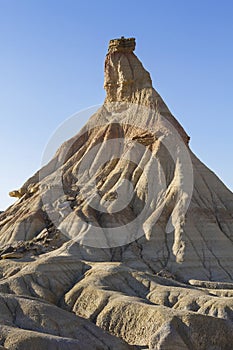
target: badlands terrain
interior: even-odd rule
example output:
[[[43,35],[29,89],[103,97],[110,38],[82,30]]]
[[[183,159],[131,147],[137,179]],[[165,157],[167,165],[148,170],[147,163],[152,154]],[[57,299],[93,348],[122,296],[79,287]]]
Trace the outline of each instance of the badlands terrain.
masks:
[[[12,190],[9,195],[16,197],[16,202],[0,215],[0,349],[19,350],[55,349],[60,350],[142,349],[169,350],[233,350],[233,195],[210,169],[206,167],[192,152],[189,146],[189,137],[153,87],[150,76],[134,53],[135,39],[122,39],[111,40],[105,62],[105,81],[106,98],[103,104],[82,129],[71,139],[62,144],[52,159],[18,189]]]

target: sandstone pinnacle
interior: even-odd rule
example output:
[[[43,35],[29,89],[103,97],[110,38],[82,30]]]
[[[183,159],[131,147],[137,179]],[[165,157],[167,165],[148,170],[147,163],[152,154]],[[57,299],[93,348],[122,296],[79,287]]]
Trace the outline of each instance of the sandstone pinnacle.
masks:
[[[134,38],[123,38],[119,39],[110,40],[108,52],[105,62],[105,72],[104,87],[106,91],[106,98],[105,103],[112,102],[125,102],[147,106],[152,109],[157,110],[175,126],[187,144],[189,140],[189,137],[186,133],[183,128],[174,117],[173,117],[168,108],[158,93],[153,89],[150,75],[143,66],[141,62],[133,52],[136,44]]]

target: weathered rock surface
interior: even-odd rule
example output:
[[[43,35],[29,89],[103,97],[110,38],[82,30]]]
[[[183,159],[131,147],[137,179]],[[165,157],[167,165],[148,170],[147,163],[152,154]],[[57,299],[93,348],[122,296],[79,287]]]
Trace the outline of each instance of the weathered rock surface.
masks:
[[[105,87],[107,95],[104,104],[90,119],[84,128],[74,137],[63,144],[49,163],[26,182],[20,189],[12,191],[9,195],[18,197],[16,203],[0,214],[0,345],[4,349],[155,349],[204,350],[212,349],[231,350],[233,345],[233,195],[212,172],[194,156],[188,145],[189,137],[153,88],[150,76],[133,52],[135,48],[135,40],[122,38],[111,41],[105,63]],[[125,178],[132,183],[131,191],[125,182]],[[159,162],[153,164],[153,157]]]

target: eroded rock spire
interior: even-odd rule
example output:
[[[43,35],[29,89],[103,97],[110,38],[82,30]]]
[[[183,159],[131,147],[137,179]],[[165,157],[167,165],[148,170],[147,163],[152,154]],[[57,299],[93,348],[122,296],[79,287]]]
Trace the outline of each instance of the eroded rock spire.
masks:
[[[189,137],[183,128],[171,113],[161,97],[153,87],[151,78],[149,72],[145,69],[140,61],[134,53],[136,45],[135,38],[128,38],[120,37],[122,38],[110,40],[105,62],[105,72],[104,87],[106,91],[106,95],[105,103],[120,102],[127,102],[133,104],[137,104],[145,106],[157,111],[165,117],[176,128],[186,144],[189,142]]]
[[[106,101],[109,102],[125,102],[140,103],[148,106],[151,104],[152,88],[152,82],[149,73],[144,68],[142,64],[133,52],[136,46],[134,37],[127,39],[123,37],[122,38],[110,40],[108,52],[105,63],[105,78],[104,85],[107,94]],[[143,94],[143,102],[142,99],[142,92]]]

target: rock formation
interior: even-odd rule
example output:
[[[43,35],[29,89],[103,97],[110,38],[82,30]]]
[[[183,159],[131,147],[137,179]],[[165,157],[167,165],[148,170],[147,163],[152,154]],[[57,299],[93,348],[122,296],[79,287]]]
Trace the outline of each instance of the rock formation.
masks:
[[[158,94],[153,88],[150,76],[134,53],[136,40],[123,38],[111,40],[105,63],[105,80],[106,98],[104,104],[90,119],[80,132],[61,146],[50,162],[28,180],[20,189],[12,191],[9,195],[18,197],[16,203],[0,214],[0,311],[0,344],[2,349],[152,349],[177,349],[200,350],[213,349],[230,350],[233,346],[233,245],[233,195],[215,175],[195,157],[189,147],[189,137]]]

